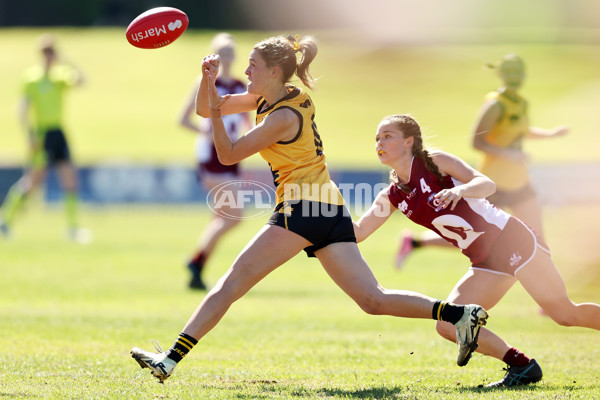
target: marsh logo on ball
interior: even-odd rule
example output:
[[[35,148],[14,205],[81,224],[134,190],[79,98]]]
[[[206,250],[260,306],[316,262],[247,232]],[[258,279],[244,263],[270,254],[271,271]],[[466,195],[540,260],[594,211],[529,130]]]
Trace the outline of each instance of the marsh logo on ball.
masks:
[[[249,180],[234,180],[217,185],[207,194],[207,203],[210,209],[216,214],[226,218],[242,220],[254,218],[269,214],[274,210],[275,192],[270,186],[260,182]]]
[[[167,34],[167,27],[164,25],[153,27],[142,32],[138,32],[131,35],[131,40],[139,43],[139,42],[152,37],[156,37],[157,39],[161,39],[160,36]],[[169,23],[168,26],[169,31],[174,31],[179,28],[183,27],[181,20],[177,20]]]
[[[127,39],[129,43],[138,48],[151,49],[163,47],[173,42],[185,31],[188,26],[189,22],[187,15],[180,10],[170,7],[157,7],[143,13],[131,22],[126,31]]]
[[[180,19],[177,20],[173,22],[170,22],[168,25],[169,30],[172,31],[176,30],[177,29],[182,27],[183,25]]]

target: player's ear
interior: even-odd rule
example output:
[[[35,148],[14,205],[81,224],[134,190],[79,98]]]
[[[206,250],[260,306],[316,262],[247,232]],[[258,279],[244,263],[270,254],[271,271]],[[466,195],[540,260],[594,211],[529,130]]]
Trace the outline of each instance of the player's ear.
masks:
[[[271,67],[271,74],[273,78],[277,77],[281,72],[281,67],[277,65]]]

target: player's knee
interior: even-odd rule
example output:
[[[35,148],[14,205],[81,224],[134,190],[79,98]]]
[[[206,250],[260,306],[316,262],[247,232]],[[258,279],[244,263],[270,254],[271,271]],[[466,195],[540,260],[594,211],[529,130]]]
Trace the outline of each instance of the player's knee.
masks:
[[[577,319],[575,315],[569,312],[559,312],[557,313],[548,313],[548,314],[553,321],[562,326],[568,327],[573,326],[578,326]]]
[[[248,290],[244,290],[243,282],[239,279],[234,279],[222,277],[213,288],[210,292],[211,298],[216,301],[223,304],[231,304],[243,296],[243,294]]]
[[[555,305],[553,306],[541,307],[553,321],[562,326],[566,326],[566,327],[578,325],[577,316],[577,312],[575,304],[572,303],[568,306],[563,306],[559,307]]]
[[[455,329],[453,325],[447,322],[441,321],[436,321],[436,330],[439,335],[444,338],[448,340],[454,341],[455,340],[454,331]]]

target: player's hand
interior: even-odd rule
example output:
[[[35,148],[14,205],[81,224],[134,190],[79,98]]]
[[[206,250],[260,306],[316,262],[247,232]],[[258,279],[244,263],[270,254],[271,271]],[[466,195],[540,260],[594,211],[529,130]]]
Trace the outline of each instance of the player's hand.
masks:
[[[202,73],[205,78],[209,72],[215,77],[218,73],[220,62],[220,56],[213,54],[203,58],[202,63]]]
[[[230,93],[224,96],[220,96],[217,89],[215,84],[216,78],[211,72],[207,72],[207,76],[209,84],[208,88],[209,96],[209,108],[212,109],[217,110],[221,108],[225,102],[227,102],[231,96]]]
[[[569,128],[566,126],[559,126],[555,128],[554,128],[553,132],[552,137],[559,137],[567,135],[569,132]]]
[[[441,207],[445,209],[450,207],[450,210],[454,210],[459,201],[463,196],[462,190],[460,186],[459,187],[455,187],[451,189],[444,189],[434,195],[434,198]]]

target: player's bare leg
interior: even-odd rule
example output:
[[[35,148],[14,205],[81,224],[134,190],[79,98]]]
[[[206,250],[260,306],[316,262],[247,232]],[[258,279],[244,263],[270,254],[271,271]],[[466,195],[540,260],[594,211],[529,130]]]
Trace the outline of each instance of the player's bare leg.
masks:
[[[440,310],[439,302],[432,298],[416,292],[397,290],[389,290],[381,287],[359,251],[356,243],[348,242],[344,243],[335,243],[317,251],[315,254],[327,272],[338,286],[347,294],[367,313],[377,315],[387,315],[411,318],[433,318],[434,310]],[[461,367],[467,364],[477,344],[480,327],[486,323],[487,313],[482,307],[476,304],[467,304],[460,306],[445,303],[441,310],[447,309],[448,314],[437,315],[437,319],[452,321],[459,348],[457,363]]]
[[[481,305],[487,310],[493,308],[513,285],[517,280],[509,276],[497,274],[483,270],[477,270],[469,270],[456,285],[448,297],[447,300],[456,304],[468,304],[473,303]],[[476,351],[496,358],[502,360],[507,351],[512,347],[509,344],[488,329],[482,328],[479,334],[478,347]],[[455,331],[452,325],[442,321],[438,321],[436,325],[436,329],[441,336],[453,342],[457,341]]]
[[[183,330],[183,332],[192,336],[196,339],[200,339],[215,326],[229,308],[233,302],[241,297],[268,274],[300,252],[303,248],[311,244],[307,240],[292,232],[277,226],[267,225],[258,233],[242,251],[226,274],[221,278],[213,289],[208,293]]]
[[[517,272],[517,277],[522,285],[547,315],[560,325],[585,327],[600,330],[600,305],[595,303],[584,303],[576,304],[569,299],[563,279],[553,262],[549,254],[538,248],[533,260]]]
[[[202,277],[205,264],[223,236],[239,224],[243,215],[243,207],[237,207],[228,203],[220,204],[216,204],[212,198],[213,204],[213,217],[202,233],[195,251],[193,255],[190,259],[187,266],[191,273],[190,288],[206,290],[207,286]],[[203,177],[203,182],[206,188],[210,190],[225,182],[221,179],[216,179],[209,176]],[[237,198],[237,190],[234,185],[229,185],[227,189],[232,191],[232,197]]]
[[[365,312],[372,314],[389,315],[410,318],[431,318],[431,309],[436,299],[414,292],[399,290],[388,290],[381,287],[358,249],[356,243],[350,242],[346,243],[335,243],[319,250],[315,253],[325,270],[339,287],[355,301]]]
[[[218,324],[232,304],[246,293],[263,278],[275,269],[293,257],[310,244],[306,239],[292,232],[278,226],[266,225],[255,236],[242,251],[228,271],[210,291],[195,311],[185,326],[180,337],[184,335],[196,343]],[[175,361],[168,356],[168,352],[152,353],[136,347],[131,350],[132,357],[144,368],[149,368],[152,374],[162,383],[171,375],[176,365]]]

